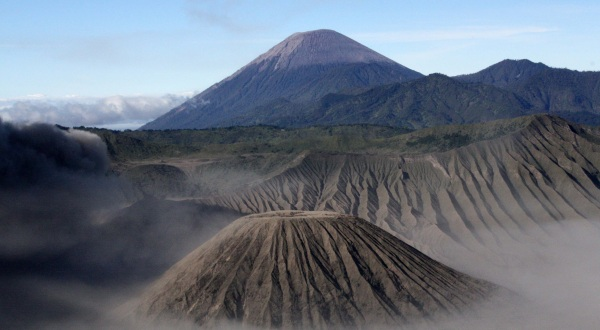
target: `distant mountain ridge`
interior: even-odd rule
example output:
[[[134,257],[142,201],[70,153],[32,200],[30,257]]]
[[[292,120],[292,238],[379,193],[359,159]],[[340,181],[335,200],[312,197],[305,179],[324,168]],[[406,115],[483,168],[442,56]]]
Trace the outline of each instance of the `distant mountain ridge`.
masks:
[[[564,69],[555,69],[551,68],[543,71],[533,76],[525,82],[514,87],[514,91],[518,94],[523,96],[527,100],[535,107],[545,110],[551,113],[588,111],[593,113],[600,114],[600,72],[581,72]]]
[[[454,78],[466,82],[492,85],[511,91],[530,104],[531,112],[556,114],[564,118],[575,122],[596,125],[600,124],[600,72],[582,72],[565,69],[552,68],[540,63],[534,63],[528,60],[505,60],[473,74],[458,76]]]
[[[425,76],[407,68],[345,36],[330,30],[317,30],[292,35],[240,69],[232,75],[150,123],[140,129],[166,129],[205,128],[258,125],[275,125],[285,127],[305,127],[314,125],[363,124],[385,125],[412,129],[451,124],[472,123],[539,113],[554,114],[578,123],[600,124],[600,72],[583,72],[552,68],[542,63],[535,63],[529,60],[504,60],[476,73],[452,77],[436,74]]]
[[[379,86],[358,94],[329,94],[317,101],[310,104],[299,104],[282,101],[275,102],[259,108],[245,116],[230,119],[229,126],[266,124],[284,127],[298,127],[315,125],[362,124],[383,125],[415,129],[440,125],[470,123],[506,118],[512,118],[528,114],[531,108],[530,104],[510,91],[487,85],[464,83],[440,74],[434,74],[408,82]]]
[[[300,104],[283,100],[276,100],[249,113],[229,120],[229,126],[263,124],[287,127],[298,127],[315,125],[360,124],[384,125],[414,129],[452,124],[475,123],[540,113],[553,114],[575,122],[593,125],[600,125],[600,72],[582,72],[553,68],[526,60],[506,60],[472,75],[451,77],[440,74],[434,74],[407,82],[384,85],[354,93],[331,93],[309,104]]]
[[[462,75],[454,77],[456,79],[464,82],[479,83],[496,86],[502,88],[507,88],[519,83],[526,81],[533,76],[550,68],[542,63],[535,63],[529,60],[509,60],[507,59],[500,62],[478,72],[471,74]]]
[[[314,101],[327,94],[409,80],[422,77],[422,74],[405,67],[343,35],[331,30],[316,30],[292,35],[230,76],[164,115],[145,125],[140,129],[204,128],[228,126],[227,122],[231,118],[250,113],[252,109],[276,100],[284,100],[301,103]]]

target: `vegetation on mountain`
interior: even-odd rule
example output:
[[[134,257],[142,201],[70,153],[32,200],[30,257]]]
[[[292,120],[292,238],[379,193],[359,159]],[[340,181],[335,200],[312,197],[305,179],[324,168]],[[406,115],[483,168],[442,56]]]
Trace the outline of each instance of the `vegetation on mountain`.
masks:
[[[529,113],[548,113],[558,115],[573,122],[596,125],[600,124],[600,72],[582,72],[565,69],[552,68],[540,63],[536,63],[526,60],[505,60],[477,73],[454,77],[459,80],[472,83],[493,85],[511,91],[517,95],[529,105]]]
[[[399,83],[376,87],[357,95],[330,94],[311,104],[299,104],[287,102],[280,102],[256,109],[252,112],[229,121],[232,125],[251,124],[266,124],[287,127],[298,127],[314,125],[331,125],[364,123],[400,127],[406,127],[414,129],[451,124],[458,124],[478,122],[504,118],[513,118],[529,113],[529,104],[511,92],[488,85],[463,83],[440,74],[434,74],[429,76],[405,83]]]
[[[513,87],[514,92],[521,96],[531,104],[533,109],[539,109],[544,112],[550,113],[565,112],[569,113],[585,112],[600,115],[600,72],[581,72],[564,69],[547,69],[533,76],[529,79]]]
[[[506,59],[476,73],[457,76],[454,78],[460,81],[472,83],[480,83],[488,85],[491,85],[502,88],[509,88],[520,83],[528,80],[535,75],[550,68],[542,63],[537,63],[527,60],[512,60]]]
[[[79,127],[99,135],[107,145],[109,153],[113,160],[120,161],[167,158],[191,155],[218,155],[274,152],[295,153],[306,150],[339,152],[366,149],[379,144],[384,144],[386,139],[409,132],[411,130],[402,128],[368,125],[320,126],[304,128],[288,129],[271,126],[241,126],[200,130],[176,130],[116,131],[104,129]]]
[[[304,151],[342,153],[382,153],[391,152],[416,153],[442,151],[463,146],[475,142],[495,138],[517,130],[527,125],[536,116],[530,116],[506,120],[493,121],[485,124],[457,125],[450,125],[413,131],[408,129],[387,126],[361,125],[318,126],[301,128],[280,128],[272,126],[241,126],[200,130],[179,130],[115,131],[104,129],[79,127],[99,135],[107,145],[111,158],[118,164],[129,161],[156,160],[183,157],[206,157],[273,153],[274,154],[297,154]]]

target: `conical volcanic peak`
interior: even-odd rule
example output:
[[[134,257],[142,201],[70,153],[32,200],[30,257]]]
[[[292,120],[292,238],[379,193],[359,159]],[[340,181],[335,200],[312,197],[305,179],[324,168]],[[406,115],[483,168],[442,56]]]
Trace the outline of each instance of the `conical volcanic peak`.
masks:
[[[314,65],[340,64],[361,63],[377,63],[396,64],[394,61],[339,33],[331,30],[322,29],[300,33],[296,33],[287,38],[250,63],[250,65],[272,60],[277,61],[273,69],[280,70],[295,69],[303,66]]]
[[[270,328],[363,328],[377,324],[395,326],[409,322],[435,319],[439,316],[464,312],[474,303],[489,297],[498,287],[455,271],[427,257],[383,230],[359,218],[330,212],[279,211],[240,218],[174,266],[146,293],[136,311],[138,315],[152,319],[164,317],[192,321],[206,328],[227,322]]]
[[[231,75],[162,116],[142,127],[142,129],[172,129],[220,127],[255,124],[251,119],[257,116],[263,107],[271,108],[279,102],[302,103],[313,102],[330,93],[351,92],[377,86],[420,78],[422,74],[400,65],[353,40],[339,33],[329,30],[317,30],[292,35]],[[274,119],[288,114],[274,111],[260,124],[270,124]],[[298,117],[300,126],[304,120]]]

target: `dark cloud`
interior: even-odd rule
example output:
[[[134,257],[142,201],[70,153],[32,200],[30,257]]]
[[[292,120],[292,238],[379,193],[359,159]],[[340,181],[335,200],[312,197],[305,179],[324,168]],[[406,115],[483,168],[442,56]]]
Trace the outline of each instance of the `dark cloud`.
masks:
[[[105,176],[109,165],[106,147],[99,137],[86,132],[71,130],[63,130],[47,124],[38,124],[18,126],[0,121],[0,257],[10,257],[50,252],[73,243],[73,238],[83,233],[87,227],[86,220],[91,219],[93,213],[111,204],[117,196],[104,196],[101,191],[114,183]]]
[[[112,174],[105,146],[98,136],[83,131],[62,129],[48,124],[16,125],[0,121],[0,328],[62,329],[67,328],[123,328],[124,324],[111,318],[113,310],[133,295],[145,284],[157,276],[228,223],[239,217],[238,213],[188,202],[165,201],[142,195],[126,182]]]
[[[61,184],[63,177],[82,174],[103,175],[108,170],[109,162],[105,146],[99,137],[84,131],[64,130],[45,124],[36,124],[20,126],[16,126],[10,123],[3,123],[0,118],[0,186],[3,190],[17,186],[21,187],[39,184]]]
[[[110,196],[102,194],[105,189],[116,187],[115,182],[106,176],[109,166],[106,147],[98,137],[86,132],[60,129],[46,124],[16,125],[0,122],[0,309],[0,328],[20,328],[23,323],[38,318],[61,317],[77,311],[49,296],[42,286],[38,291],[31,291],[24,279],[50,273],[65,273],[60,255],[91,235],[96,212],[108,207],[120,198],[115,195]]]

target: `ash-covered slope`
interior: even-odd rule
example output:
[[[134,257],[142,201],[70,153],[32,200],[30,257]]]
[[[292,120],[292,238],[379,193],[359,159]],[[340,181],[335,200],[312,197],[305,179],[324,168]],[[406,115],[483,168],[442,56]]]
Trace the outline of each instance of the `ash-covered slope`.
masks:
[[[136,310],[137,315],[151,319],[170,318],[188,320],[205,327],[215,326],[224,321],[268,328],[365,328],[379,325],[396,326],[410,322],[436,319],[444,315],[462,313],[501,290],[493,284],[472,278],[449,268],[429,258],[383,230],[359,218],[328,212],[281,211],[247,216],[236,221],[174,266],[145,295]]]
[[[292,35],[227,78],[211,87],[168,113],[145,125],[140,129],[171,129],[220,127],[232,125],[231,121],[240,116],[251,116],[254,108],[279,99],[284,99],[291,102],[306,102],[315,100],[329,93],[375,86],[414,79],[423,75],[405,67],[343,35],[331,30],[317,30]]]
[[[600,212],[600,138],[597,132],[574,125],[557,117],[545,116],[535,116],[512,121],[522,121],[518,129],[502,136],[447,151],[412,155],[393,152],[393,142],[389,153],[368,155],[346,154],[309,154],[295,165],[279,175],[233,194],[214,198],[209,202],[246,213],[253,213],[284,209],[313,210],[327,210],[359,216],[370,221],[412,244],[430,256],[447,264],[458,266],[461,259],[478,260],[485,257],[497,260],[499,251],[507,251],[513,245],[553,237],[547,225],[555,223],[554,229],[559,229],[561,220],[579,220],[591,230],[598,230],[599,225],[596,221]],[[477,130],[488,131],[493,123],[459,127],[445,135],[438,136],[435,130],[410,142],[417,147],[421,144],[441,144],[446,141],[466,139]]]

